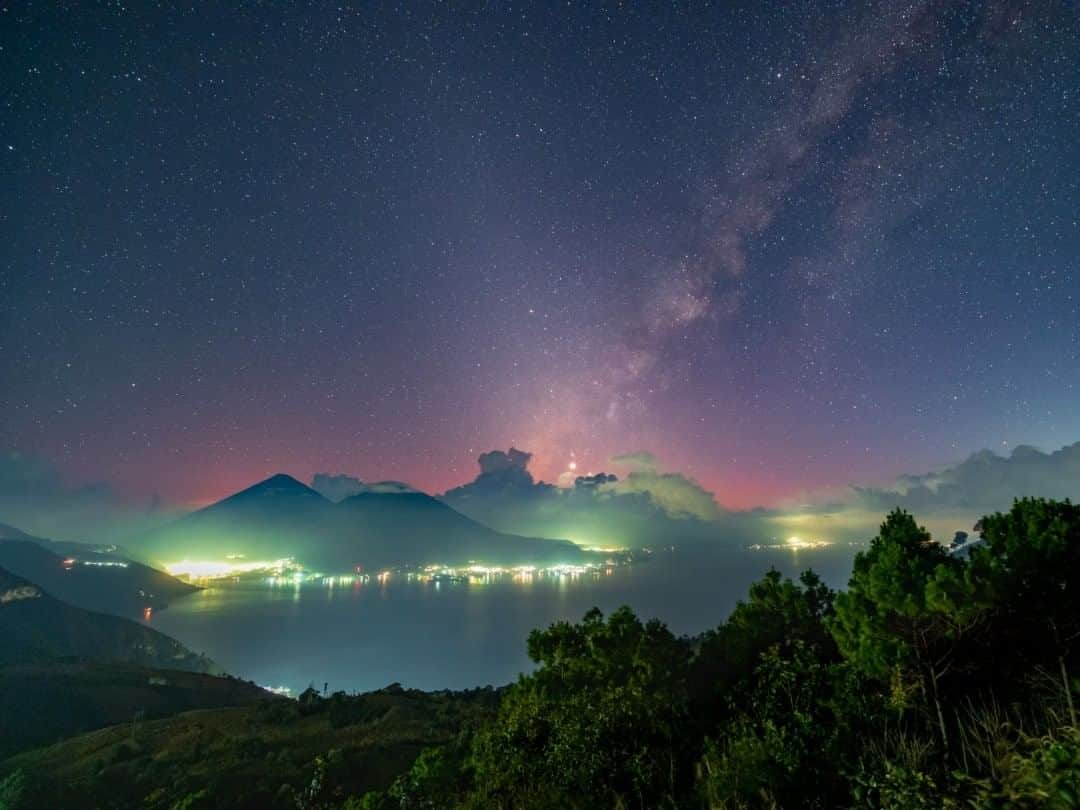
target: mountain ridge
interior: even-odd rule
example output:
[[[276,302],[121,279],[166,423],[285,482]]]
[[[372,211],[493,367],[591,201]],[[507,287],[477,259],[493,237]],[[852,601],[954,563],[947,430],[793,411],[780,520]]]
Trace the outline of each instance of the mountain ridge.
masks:
[[[167,563],[196,556],[215,559],[232,556],[266,561],[289,557],[309,566],[351,571],[354,567],[436,563],[457,564],[481,559],[496,563],[575,562],[588,555],[570,541],[527,537],[500,532],[466,516],[439,499],[416,490],[363,491],[335,503],[290,475],[277,473],[148,534],[139,549],[146,558]]]
[[[75,659],[109,663],[122,663],[208,673],[217,671],[216,665],[204,656],[198,655],[170,637],[123,617],[86,610],[59,600],[38,584],[0,568],[0,636],[5,640],[0,649],[0,667]]]
[[[31,535],[9,526],[3,526],[4,533],[0,540],[0,567],[43,588],[60,600],[82,609],[132,618],[141,617],[145,609],[162,610],[170,601],[194,592],[197,588],[166,573],[115,554],[98,552],[91,546],[74,543],[58,543]]]

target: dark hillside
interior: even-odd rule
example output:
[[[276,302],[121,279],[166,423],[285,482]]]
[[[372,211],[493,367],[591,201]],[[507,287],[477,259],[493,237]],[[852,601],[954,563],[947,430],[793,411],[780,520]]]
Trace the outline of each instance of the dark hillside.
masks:
[[[163,717],[194,709],[247,705],[264,700],[280,699],[251,683],[231,678],[177,670],[158,670],[122,664],[104,664],[80,661],[15,665],[0,669],[0,738],[0,758],[91,730],[121,723],[129,723]]]
[[[214,665],[203,656],[197,655],[172,638],[130,620],[115,616],[83,610],[56,599],[39,586],[0,568],[0,637],[4,642],[0,647],[0,667],[47,662],[69,658],[203,672],[211,671]]]
[[[41,587],[63,601],[80,608],[134,618],[140,617],[146,607],[156,610],[163,609],[171,601],[194,592],[197,588],[162,571],[113,555],[102,554],[87,546],[84,552],[71,551],[79,544],[54,544],[50,541],[24,535],[17,539],[0,539],[0,567]],[[62,545],[65,550],[62,555],[50,547]]]
[[[359,696],[338,695],[306,702],[274,701],[238,708],[188,712],[167,719],[112,727],[84,735],[0,762],[0,779],[17,769],[28,775],[28,790],[22,801],[26,807],[127,807],[170,808],[178,806],[233,808],[294,808],[300,806],[332,806],[346,797],[389,786],[426,747],[453,740],[461,729],[475,726],[490,715],[498,694],[491,689],[460,693],[426,693],[393,687]],[[315,791],[317,803],[299,805],[298,796],[320,780],[330,796]]]

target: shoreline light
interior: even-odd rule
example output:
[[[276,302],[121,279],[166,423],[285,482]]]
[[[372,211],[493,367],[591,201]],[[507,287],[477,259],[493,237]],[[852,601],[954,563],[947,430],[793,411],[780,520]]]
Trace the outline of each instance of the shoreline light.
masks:
[[[763,544],[758,543],[752,544],[746,547],[750,551],[772,550],[787,550],[791,551],[824,549],[833,545],[832,541],[816,540],[807,539],[797,536],[790,536],[781,543]]]
[[[268,571],[279,575],[284,571],[301,568],[288,558],[271,561],[259,561],[237,562],[235,558],[220,560],[184,560],[165,565],[165,569],[170,575],[195,579],[210,579],[231,577],[247,573]]]

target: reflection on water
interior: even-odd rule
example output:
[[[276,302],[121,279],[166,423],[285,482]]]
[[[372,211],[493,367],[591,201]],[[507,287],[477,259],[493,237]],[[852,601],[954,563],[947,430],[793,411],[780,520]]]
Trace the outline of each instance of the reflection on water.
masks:
[[[836,547],[821,549],[731,550],[698,554],[677,551],[658,555],[649,563],[575,576],[492,577],[455,582],[389,577],[341,584],[332,582],[208,588],[171,604],[167,610],[153,613],[152,624],[197,651],[206,653],[232,674],[261,683],[287,686],[296,694],[311,683],[329,682],[331,690],[370,690],[394,682],[425,689],[458,688],[510,682],[531,666],[524,649],[528,631],[561,620],[576,620],[595,605],[606,613],[626,603],[644,618],[660,617],[677,633],[696,634],[721,622],[750,584],[772,565],[790,577],[811,566],[834,588],[846,583],[855,549]]]

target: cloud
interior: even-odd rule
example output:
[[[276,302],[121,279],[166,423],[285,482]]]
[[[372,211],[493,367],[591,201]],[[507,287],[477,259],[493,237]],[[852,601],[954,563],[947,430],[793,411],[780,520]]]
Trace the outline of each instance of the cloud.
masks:
[[[364,485],[360,479],[344,474],[332,474],[319,472],[315,474],[310,485],[313,489],[331,501],[337,502],[363,491]]]
[[[474,483],[482,487],[492,486],[504,488],[530,487],[534,485],[533,477],[527,468],[533,454],[511,447],[507,452],[497,450],[479,455],[478,461],[481,471]]]
[[[712,494],[691,479],[678,473],[660,472],[657,458],[648,452],[629,453],[611,459],[612,464],[631,471],[624,479],[609,471],[576,476],[571,486],[559,487],[535,480],[528,468],[531,454],[512,448],[508,452],[494,451],[479,456],[480,472],[473,481],[444,493],[443,500],[458,510],[499,530],[521,534],[563,538],[594,545],[618,544],[635,545],[677,540],[715,538],[721,530],[717,522],[725,516]]]
[[[678,473],[659,473],[654,470],[638,470],[630,473],[625,479],[610,481],[600,486],[600,492],[618,495],[637,494],[647,495],[668,517],[681,520],[691,518],[703,521],[714,521],[721,518],[722,514],[713,494],[692,479]]]
[[[519,497],[542,497],[557,489],[553,485],[540,482],[536,482],[528,467],[533,454],[511,447],[507,452],[495,450],[481,454],[477,460],[481,471],[473,481],[447,492],[444,497],[459,501],[479,499],[503,493],[512,493]]]
[[[598,473],[593,475],[577,476],[574,481],[574,486],[584,489],[590,489],[599,487],[605,484],[617,482],[617,475],[604,473]]]
[[[63,489],[62,479],[58,471],[44,460],[24,455],[16,451],[10,451],[0,456],[0,494],[12,497],[23,495],[31,497],[58,492]]]
[[[646,451],[638,451],[638,452],[622,454],[614,456],[610,459],[611,463],[628,469],[633,472],[655,472],[657,465],[657,458],[653,454]]]
[[[1080,499],[1080,441],[1050,453],[1025,445],[1017,446],[1008,457],[985,450],[974,454],[961,463],[931,473],[903,476],[890,488],[855,488],[858,503],[872,509],[885,510],[899,506],[916,514],[940,512],[965,512],[977,517],[990,512],[1007,510],[1015,498],[1029,496]]]
[[[478,461],[482,474],[491,474],[496,475],[506,472],[525,471],[533,454],[511,447],[509,451],[505,452],[497,450],[481,454]]]
[[[365,483],[358,478],[344,474],[316,473],[312,480],[311,487],[329,500],[337,502],[362,493],[395,494],[414,492],[419,491],[407,484],[397,481],[384,481]]]
[[[361,492],[380,494],[397,494],[416,493],[420,491],[406,483],[398,481],[386,480],[363,485]]]
[[[983,515],[1009,509],[1014,499],[1027,496],[1080,500],[1080,441],[1052,452],[1045,452],[1030,446],[1018,446],[1009,455],[1000,455],[988,450],[979,451],[961,462],[927,473],[900,476],[892,485],[877,487],[853,485],[844,489],[809,493],[798,502],[767,510],[755,510],[762,523],[778,536],[791,535],[840,541],[864,541],[875,535],[884,515],[896,507],[907,510],[939,540],[948,542],[957,531],[969,531]]]
[[[118,497],[107,483],[99,482],[78,486],[68,485],[57,468],[46,460],[11,450],[0,454],[0,523],[7,524],[33,535],[62,540],[88,540],[122,542],[126,537],[160,523],[172,516],[172,512],[162,509],[156,496],[148,501],[134,503]]]

